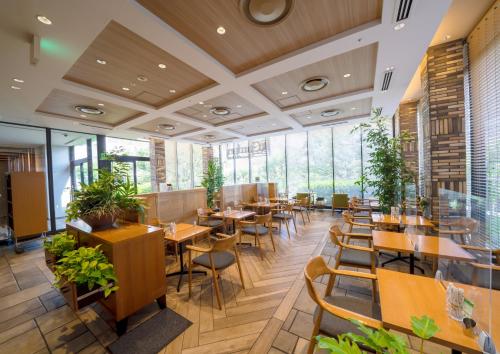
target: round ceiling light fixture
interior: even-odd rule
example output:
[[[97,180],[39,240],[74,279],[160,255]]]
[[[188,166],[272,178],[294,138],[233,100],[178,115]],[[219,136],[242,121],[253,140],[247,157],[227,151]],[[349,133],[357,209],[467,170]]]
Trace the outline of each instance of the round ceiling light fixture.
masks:
[[[52,23],[52,22],[48,17],[41,15],[37,15],[36,17],[38,21],[46,25],[51,25]]]
[[[105,65],[107,64],[107,61],[103,59],[98,58],[97,60],[96,58],[96,61],[98,64]]]
[[[329,117],[333,117],[338,115],[342,113],[342,111],[338,109],[330,109],[328,110],[322,111],[320,114],[321,116],[326,118]]]
[[[284,20],[291,12],[293,6],[294,0],[240,0],[240,10],[247,19],[253,23],[259,25],[267,26],[276,24]]]
[[[306,92],[313,92],[318,91],[326,87],[329,83],[329,82],[328,78],[324,77],[314,77],[307,79],[300,84],[301,89]]]
[[[216,138],[215,135],[207,134],[209,135],[205,135],[204,137],[209,140],[212,140]]]
[[[394,26],[394,30],[398,31],[404,28],[405,27],[405,23],[403,22],[401,22],[399,23]]]
[[[77,105],[73,107],[77,111],[84,114],[93,115],[95,116],[102,115],[105,113],[104,111],[96,107],[84,105]]]
[[[213,115],[224,116],[229,115],[231,112],[230,108],[226,107],[219,106],[210,109],[210,113],[215,114]]]
[[[170,124],[162,123],[163,124],[158,124],[158,126],[157,127],[162,130],[171,131],[176,129],[174,125]]]
[[[147,77],[143,75],[139,75],[138,77],[137,75],[137,80],[141,82],[147,82],[148,80],[148,78]]]

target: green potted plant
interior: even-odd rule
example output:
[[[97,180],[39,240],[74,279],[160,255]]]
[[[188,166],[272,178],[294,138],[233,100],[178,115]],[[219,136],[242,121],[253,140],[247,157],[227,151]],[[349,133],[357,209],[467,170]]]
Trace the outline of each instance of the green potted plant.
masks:
[[[93,247],[81,247],[76,250],[66,252],[55,267],[54,275],[56,281],[54,285],[59,288],[69,305],[75,310],[77,310],[95,301],[103,296],[107,297],[113,292],[118,290],[118,280],[115,273],[114,268],[100,249],[100,245]]]
[[[414,175],[406,166],[402,153],[402,148],[403,144],[412,140],[411,135],[406,131],[401,132],[399,136],[392,137],[387,128],[385,117],[381,116],[379,112],[374,111],[374,115],[371,119],[370,123],[363,123],[354,128],[353,132],[363,128],[364,134],[366,131],[366,141],[367,145],[370,150],[369,155],[368,165],[363,172],[363,187],[371,187],[375,196],[379,201],[381,212],[389,214],[391,206],[395,206],[399,200],[404,200],[405,185],[414,180]]]
[[[357,320],[351,320],[357,326],[359,330],[364,336],[352,333],[340,334],[337,339],[321,336],[316,337],[318,342],[317,346],[321,349],[329,350],[329,353],[360,354],[365,352],[359,346],[370,349],[370,352],[379,353],[404,354],[409,354],[410,352],[407,342],[400,336],[383,329],[374,330],[367,327]],[[436,325],[435,321],[427,316],[423,316],[419,318],[412,316],[411,321],[412,331],[414,335],[420,338],[420,345],[419,352],[423,354],[423,348],[424,340],[430,339],[439,331],[439,327]]]
[[[128,174],[115,166],[112,171],[103,169],[99,170],[99,178],[91,184],[81,184],[81,189],[74,191],[73,200],[67,206],[67,221],[75,220],[79,218],[83,220],[95,230],[110,228],[118,217],[130,212],[144,213],[144,202],[135,197],[135,188],[130,182]]]
[[[214,197],[216,197],[223,185],[224,181],[222,170],[220,165],[216,159],[212,159],[208,161],[207,170],[203,177],[201,184],[207,191],[207,206],[212,209],[214,205]]]
[[[44,240],[43,245],[45,252],[45,258],[48,268],[54,271],[54,267],[57,261],[62,257],[68,252],[74,250],[76,245],[76,241],[73,235],[66,234],[68,232],[61,232],[45,239]]]

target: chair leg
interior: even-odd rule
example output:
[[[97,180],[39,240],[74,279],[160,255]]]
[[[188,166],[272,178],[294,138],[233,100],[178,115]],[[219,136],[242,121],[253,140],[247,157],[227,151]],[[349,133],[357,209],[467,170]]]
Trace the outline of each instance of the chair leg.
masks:
[[[189,297],[191,297],[192,293],[192,263],[191,259],[192,257],[192,253],[190,249],[188,252],[188,281],[189,293]]]
[[[310,222],[310,218],[309,211],[306,207],[306,214],[309,224]]]
[[[263,253],[262,246],[260,240],[260,238],[258,237],[256,237],[257,243],[258,246],[261,259],[262,261],[263,259]]]
[[[282,222],[280,218],[278,221],[279,221],[279,234],[281,235],[282,226]]]
[[[210,258],[212,273],[213,277],[213,281],[215,289],[219,310],[222,310],[221,299],[220,291],[218,282],[218,278],[217,273],[214,267],[213,259],[211,254],[209,254]]]
[[[289,227],[288,223],[289,224],[288,220],[284,220],[285,225],[287,230],[288,237],[290,240],[290,234]]]
[[[300,212],[302,219],[304,226],[305,224],[305,220],[304,215],[302,209]]]
[[[273,249],[273,251],[276,252],[275,245],[272,232],[270,230],[269,235],[272,243]]]
[[[244,280],[243,278],[241,264],[240,265],[239,255],[237,250],[235,247],[236,262],[240,278],[243,290],[244,288],[245,290]]]
[[[292,219],[295,231],[296,235],[297,233],[297,229],[296,225],[295,216],[292,215]]]
[[[323,313],[323,311],[324,310],[320,309],[319,313],[315,322],[310,342],[308,349],[308,354],[313,354],[314,352],[315,347],[317,343],[316,338],[319,332],[319,329]]]

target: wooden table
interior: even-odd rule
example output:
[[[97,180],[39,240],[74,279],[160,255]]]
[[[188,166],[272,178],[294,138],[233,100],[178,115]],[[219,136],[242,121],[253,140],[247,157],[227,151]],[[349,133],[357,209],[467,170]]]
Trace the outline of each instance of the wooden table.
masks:
[[[418,252],[425,256],[436,257],[462,261],[474,261],[475,259],[472,255],[449,238],[423,235],[411,235],[402,233],[374,230],[372,232],[374,250],[386,250],[395,251],[399,253],[405,253],[409,254],[410,273],[414,275],[415,261],[414,253]],[[393,259],[383,263],[382,267],[389,262],[393,262]]]
[[[181,223],[176,225],[176,231],[174,234],[166,232],[164,238],[169,241],[175,242],[179,250],[180,271],[167,274],[167,277],[171,276],[175,276],[179,275],[179,279],[177,287],[177,292],[179,292],[182,279],[183,275],[188,273],[184,264],[183,256],[184,248],[183,246],[186,241],[194,239],[201,236],[208,235],[213,228],[203,226],[188,224]],[[198,271],[193,270],[192,273],[202,273],[206,275],[206,271]]]
[[[456,352],[462,351],[470,353],[481,353],[475,336],[467,332],[461,322],[455,321],[448,317],[446,309],[446,290],[441,282],[431,278],[393,271],[377,268],[377,275],[383,323],[384,327],[411,334],[411,316],[418,316],[427,315],[435,320],[440,329],[430,340],[451,348]],[[498,349],[500,341],[500,317],[494,313],[500,308],[500,291],[476,287],[462,284],[453,283],[457,286],[464,289],[466,297],[470,299],[475,303],[473,317],[480,328],[490,332],[489,317],[491,314],[491,335]]]
[[[280,204],[279,203],[273,202],[257,202],[253,203],[250,203],[246,205],[255,209],[268,209],[276,207]]]
[[[372,220],[374,224],[379,224],[397,226],[403,225],[404,226],[417,226],[429,227],[434,227],[434,224],[428,219],[422,216],[409,216],[403,215],[397,216],[393,216],[386,214],[376,213],[372,213]]]
[[[283,197],[272,197],[274,198],[269,198],[270,202],[283,203],[287,203],[291,200],[289,198]]]
[[[232,220],[233,226],[233,232],[235,232],[236,228],[235,224],[237,220],[243,220],[249,217],[256,215],[256,212],[252,211],[241,210],[233,210],[231,211],[223,211],[212,214],[210,216],[214,218],[227,219]]]

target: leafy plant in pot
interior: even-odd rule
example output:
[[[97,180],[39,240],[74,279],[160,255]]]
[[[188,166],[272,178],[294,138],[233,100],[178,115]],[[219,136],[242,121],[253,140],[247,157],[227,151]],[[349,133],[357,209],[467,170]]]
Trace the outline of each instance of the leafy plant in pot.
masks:
[[[93,247],[81,247],[76,250],[66,252],[55,267],[54,275],[56,281],[54,285],[59,288],[72,308],[78,309],[91,303],[102,296],[107,297],[113,292],[118,290],[118,280],[115,273],[114,268],[100,249],[100,245]]]
[[[212,159],[208,161],[207,170],[203,177],[201,184],[207,191],[207,206],[212,209],[214,205],[214,196],[219,192],[223,185],[224,179],[221,167],[217,159]]]
[[[81,189],[74,191],[73,199],[67,206],[67,221],[74,220],[80,218],[88,224],[95,230],[108,228],[113,225],[117,217],[127,212],[133,211],[142,214],[144,211],[144,202],[134,196],[136,195],[135,187],[131,184],[127,173],[123,170],[119,164],[114,164],[113,170],[99,169],[99,179],[90,184],[81,183]]]
[[[47,266],[53,271],[55,266],[56,262],[68,252],[74,250],[76,246],[76,241],[72,234],[71,236],[65,232],[61,232],[45,239],[43,245],[45,252],[45,257]]]
[[[374,115],[371,119],[369,123],[363,123],[354,128],[352,132],[362,129],[365,136],[365,140],[370,151],[369,154],[368,166],[364,169],[362,179],[357,183],[362,184],[364,188],[371,187],[375,196],[379,201],[380,208],[383,213],[390,213],[391,206],[395,206],[399,200],[404,200],[405,185],[414,181],[415,176],[406,166],[402,152],[403,144],[409,142],[413,139],[407,131],[402,131],[399,136],[392,137],[387,128],[385,117],[381,116],[379,112],[374,111]]]

